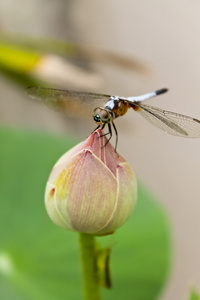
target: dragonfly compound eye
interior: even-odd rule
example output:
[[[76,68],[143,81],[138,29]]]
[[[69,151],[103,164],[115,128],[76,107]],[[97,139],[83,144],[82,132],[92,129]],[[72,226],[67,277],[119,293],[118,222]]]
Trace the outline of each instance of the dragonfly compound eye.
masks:
[[[99,124],[102,123],[100,115],[101,111],[101,108],[98,107],[94,110],[93,115],[94,121]]]
[[[105,109],[101,109],[100,116],[103,123],[109,123],[111,119],[111,116],[110,112]]]
[[[94,110],[93,117],[95,122],[100,125],[105,124],[110,122],[111,116],[110,112],[105,109],[103,109],[98,107]]]

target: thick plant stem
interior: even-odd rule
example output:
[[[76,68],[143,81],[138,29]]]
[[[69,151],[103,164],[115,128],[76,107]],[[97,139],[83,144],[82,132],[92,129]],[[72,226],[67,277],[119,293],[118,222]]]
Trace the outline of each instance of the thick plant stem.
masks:
[[[85,300],[101,300],[100,289],[100,287],[98,281],[97,267],[96,256],[95,237],[92,235],[83,233],[79,233],[79,240],[80,244],[81,256],[83,272],[83,278],[84,286]]]

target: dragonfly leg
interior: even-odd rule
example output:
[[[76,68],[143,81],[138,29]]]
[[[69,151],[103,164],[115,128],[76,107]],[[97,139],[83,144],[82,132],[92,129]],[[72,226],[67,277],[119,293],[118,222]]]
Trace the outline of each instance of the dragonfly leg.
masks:
[[[110,134],[110,136],[103,147],[105,147],[111,139],[112,137],[112,130],[111,123],[108,123],[108,129],[109,131],[107,133],[103,134],[100,136],[98,137],[100,138],[109,134]],[[116,137],[115,148],[115,152],[117,153],[116,149],[117,151],[118,137],[118,133],[115,125],[112,121],[112,125],[114,129]],[[99,128],[101,127],[102,131],[103,130],[106,124],[103,124],[102,128],[100,125],[96,128],[95,129],[93,132]]]
[[[105,136],[108,134],[110,134],[110,136],[108,140],[106,142],[104,146],[106,146],[112,137],[112,130],[111,123],[108,123],[108,126],[109,132],[100,136],[100,137]],[[115,125],[112,121],[112,125],[114,129],[116,137],[115,148],[115,152],[117,153],[116,149],[117,151],[118,137],[118,133]]]
[[[112,121],[112,123],[116,136],[115,149],[116,154],[117,152],[116,149],[117,151],[118,137],[118,133],[115,125]]]
[[[103,130],[106,124],[104,123],[102,126],[98,125],[91,133],[91,134],[95,131],[101,127],[101,130]],[[100,138],[107,135],[112,133],[112,132],[110,129],[109,132],[106,133],[99,136],[98,138]],[[111,138],[110,136],[109,141]]]
[[[91,134],[96,131],[96,130],[100,128],[100,125],[98,125],[91,133]]]
[[[103,130],[106,124],[104,123],[101,128],[101,130]]]
[[[102,130],[103,130],[106,124],[104,123],[102,126],[102,128],[100,125],[96,128],[94,129],[92,133],[99,128],[101,127],[101,131]],[[110,131],[106,133],[99,136],[99,138],[107,135],[110,134]]]
[[[110,136],[108,140],[106,142],[104,146],[106,146],[112,137],[112,130],[111,125],[112,124],[108,123],[109,132],[106,134],[110,134]]]
[[[110,134],[110,130],[106,133],[101,135],[100,137],[106,136],[106,135]],[[106,124],[102,124],[104,125],[100,128],[103,130]]]

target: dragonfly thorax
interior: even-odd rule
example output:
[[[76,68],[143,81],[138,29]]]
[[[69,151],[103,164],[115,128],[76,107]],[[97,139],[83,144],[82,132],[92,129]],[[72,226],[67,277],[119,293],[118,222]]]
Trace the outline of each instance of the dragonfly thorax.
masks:
[[[94,111],[93,114],[93,118],[96,123],[101,126],[101,125],[110,123],[112,119],[112,113],[108,110],[104,108],[97,107]]]
[[[131,106],[131,104],[125,99],[121,99],[117,96],[111,96],[111,97],[107,103],[106,102],[105,109],[106,109],[111,112],[112,112],[112,116],[114,119],[120,116],[123,116],[128,110]]]

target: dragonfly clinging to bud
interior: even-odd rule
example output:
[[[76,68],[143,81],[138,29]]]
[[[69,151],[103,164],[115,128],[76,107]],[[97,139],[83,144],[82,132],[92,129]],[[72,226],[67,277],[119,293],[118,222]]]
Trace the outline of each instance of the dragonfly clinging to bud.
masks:
[[[102,94],[82,92],[67,90],[63,90],[39,87],[29,87],[27,90],[28,95],[32,98],[40,100],[56,108],[63,110],[68,114],[75,115],[81,115],[88,116],[93,114],[93,119],[98,125],[96,129],[101,127],[103,130],[106,125],[108,125],[108,131],[105,135],[110,134],[108,141],[112,138],[112,128],[113,126],[116,136],[115,150],[117,146],[118,136],[116,127],[114,123],[115,119],[126,114],[129,108],[133,108],[136,112],[140,112],[143,117],[144,117],[154,125],[170,134],[183,137],[200,138],[200,120],[187,116],[181,114],[168,111],[142,103],[146,100],[169,91],[165,88],[139,96],[127,97],[114,96]]]

